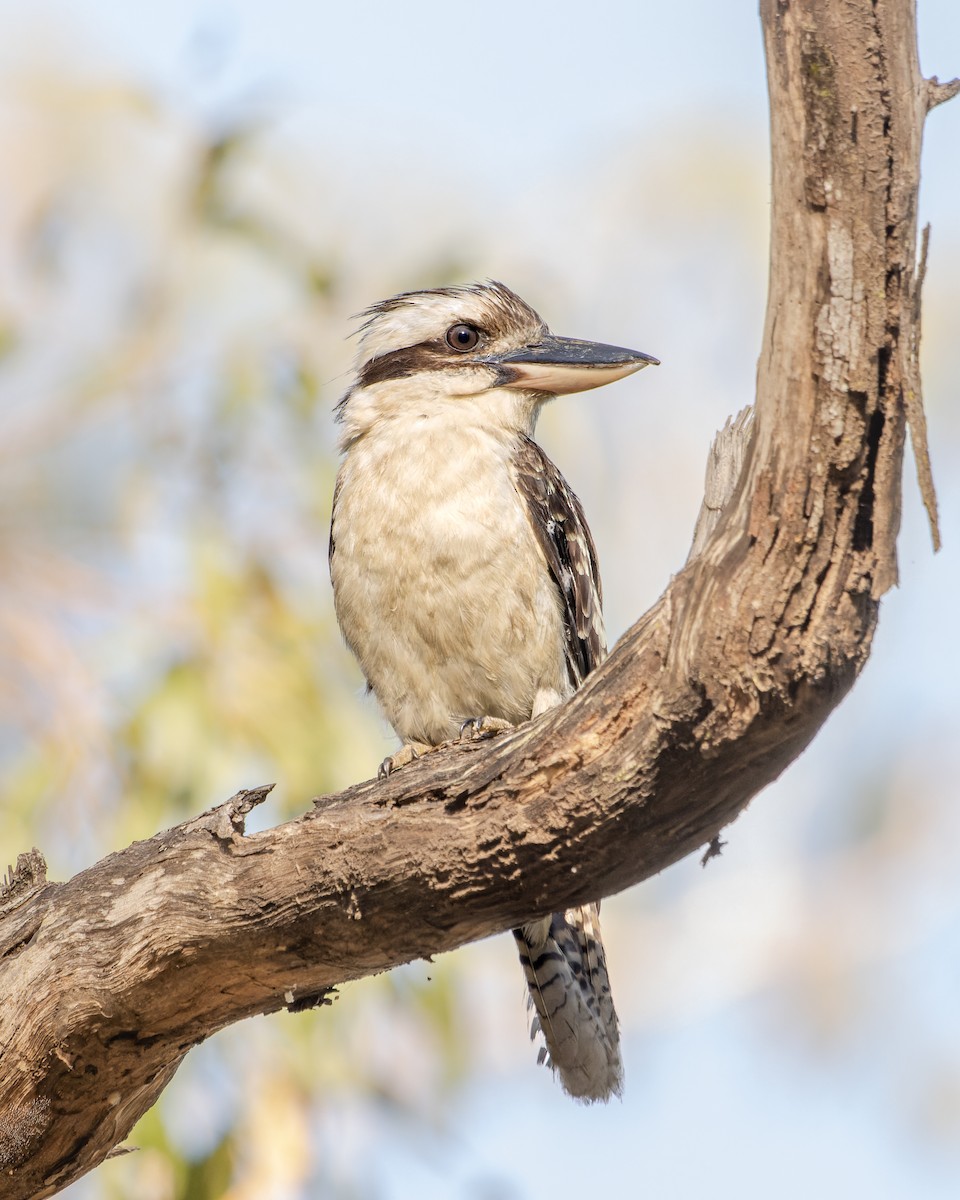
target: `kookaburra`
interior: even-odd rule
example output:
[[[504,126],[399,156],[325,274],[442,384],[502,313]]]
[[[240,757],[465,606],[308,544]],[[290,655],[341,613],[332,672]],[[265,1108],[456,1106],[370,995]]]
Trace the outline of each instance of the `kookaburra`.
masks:
[[[335,488],[330,544],[330,567],[339,626],[404,748],[384,765],[387,771],[464,732],[503,728],[537,716],[570,696],[606,654],[597,555],[580,502],[532,436],[541,406],[556,395],[583,391],[621,378],[658,360],[633,350],[552,335],[538,314],[501,282],[409,292],[375,304],[363,314],[355,379],[338,406],[343,457]],[[544,1047],[541,1051],[570,1095],[591,1102],[620,1092],[622,1077],[618,1030],[595,904],[540,919],[514,931]]]

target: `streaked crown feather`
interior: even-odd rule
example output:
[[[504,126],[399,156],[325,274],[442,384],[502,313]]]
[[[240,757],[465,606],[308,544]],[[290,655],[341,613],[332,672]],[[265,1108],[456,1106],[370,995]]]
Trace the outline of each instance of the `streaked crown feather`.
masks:
[[[405,292],[374,304],[360,314],[359,341],[356,363],[358,374],[367,363],[386,354],[443,337],[447,329],[456,323],[473,324],[485,332],[490,349],[498,350],[535,342],[547,332],[547,326],[536,312],[503,282],[490,280],[482,283]]]

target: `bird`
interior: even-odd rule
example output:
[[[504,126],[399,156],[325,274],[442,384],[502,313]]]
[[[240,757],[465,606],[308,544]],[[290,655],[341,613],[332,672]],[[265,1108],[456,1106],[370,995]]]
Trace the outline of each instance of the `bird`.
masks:
[[[624,377],[659,360],[635,350],[553,335],[535,310],[502,282],[492,281],[405,292],[374,304],[361,313],[354,379],[336,407],[342,457],[334,492],[328,554],[336,614],[342,635],[403,746],[380,766],[383,776],[436,747],[460,737],[489,737],[538,716],[568,698],[606,655],[601,584],[595,545],[579,499],[533,437],[542,406],[557,395],[584,391]],[[583,1102],[606,1100],[623,1092],[619,1026],[609,983],[597,902],[539,918],[514,930],[534,1014],[530,1037],[543,1037],[538,1059],[552,1068],[566,1093]]]

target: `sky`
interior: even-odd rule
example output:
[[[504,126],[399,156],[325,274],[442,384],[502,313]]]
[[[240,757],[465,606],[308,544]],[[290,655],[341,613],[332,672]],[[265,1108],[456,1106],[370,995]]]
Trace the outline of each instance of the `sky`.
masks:
[[[875,653],[858,686],[805,757],[739,820],[726,858],[704,872],[692,861],[669,872],[653,895],[690,908],[690,940],[644,959],[646,969],[705,977],[703,1002],[673,1013],[651,978],[646,1019],[627,1031],[628,1093],[623,1103],[588,1111],[568,1103],[532,1064],[521,1028],[515,1044],[526,1058],[514,1073],[481,1075],[452,1113],[444,1146],[423,1153],[398,1135],[367,1169],[379,1195],[518,1200],[591,1185],[611,1196],[780,1198],[860,1196],[945,1200],[960,1193],[960,1146],[928,1132],[917,1066],[960,1067],[955,1011],[960,972],[960,897],[948,843],[924,847],[925,879],[886,877],[883,891],[852,902],[826,878],[801,885],[794,860],[798,840],[812,851],[842,836],[847,789],[859,784],[866,755],[919,805],[960,768],[957,752],[945,743],[958,718],[956,682],[955,601],[960,575],[956,545],[960,486],[948,471],[938,474],[946,550],[933,558],[907,460],[900,589],[886,599]],[[642,292],[642,263],[616,266],[609,233],[578,224],[576,199],[585,180],[615,180],[625,161],[633,162],[642,187],[646,143],[653,159],[698,128],[737,138],[728,155],[760,164],[746,206],[759,245],[765,236],[766,95],[759,24],[754,3],[649,3],[327,4],[285,0],[214,3],[0,2],[0,64],[13,65],[26,39],[66,58],[78,38],[85,63],[120,69],[213,126],[245,111],[266,119],[285,142],[326,166],[333,205],[386,254],[428,196],[442,214],[445,252],[461,218],[466,242],[490,246],[490,275],[498,274],[496,230],[509,230],[510,262],[522,247],[529,277],[555,283],[564,308],[582,324],[564,331],[631,345],[630,326],[643,313],[644,343],[665,365],[649,404],[667,404],[672,370],[678,393],[717,387],[672,430],[697,427],[683,472],[698,478],[711,430],[749,396],[762,316],[763,267],[745,269],[742,291],[710,300],[723,337],[713,346],[702,323],[691,345],[681,300],[641,297],[635,310],[617,311],[601,297],[606,272],[617,271],[617,296]],[[822,920],[851,922],[850,953],[863,953],[865,986],[876,989],[861,1032],[831,1054],[777,1030],[771,996],[734,980],[724,992],[724,956],[767,958],[809,904],[823,905]],[[934,224],[926,301],[931,349],[927,399],[935,463],[957,461],[955,314],[946,309],[960,252],[960,102],[933,113],[926,128],[921,218]],[[960,9],[955,0],[920,0],[921,66],[945,80],[960,72]],[[654,578],[665,578],[686,553],[675,537],[685,515],[653,538]],[[624,570],[607,571],[614,633],[625,627],[637,604]],[[347,1111],[341,1128],[319,1134],[331,1153],[367,1153]],[[638,925],[626,914],[611,927],[610,962],[628,962]],[[695,181],[704,212],[729,147],[720,142]],[[698,255],[725,253],[708,219],[688,236]],[[900,931],[871,960],[871,919]],[[683,206],[681,197],[659,196],[644,209],[646,221]],[[622,540],[626,518],[612,507],[603,536],[613,548]],[[731,946],[708,974],[712,940]],[[599,490],[584,501],[589,512],[605,509]],[[580,425],[552,435],[576,444]],[[830,913],[832,895],[843,895],[846,912]],[[624,411],[612,406],[603,437]],[[727,363],[723,345],[737,338]]]

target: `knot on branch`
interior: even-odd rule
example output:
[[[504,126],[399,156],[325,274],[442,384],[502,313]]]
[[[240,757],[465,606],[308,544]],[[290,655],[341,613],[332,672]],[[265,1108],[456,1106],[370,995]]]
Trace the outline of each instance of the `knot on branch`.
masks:
[[[250,789],[242,789],[227,801],[206,812],[194,822],[195,827],[209,830],[218,840],[230,842],[236,837],[243,837],[245,830],[245,819],[252,809],[264,801],[276,785],[271,783]]]
[[[697,519],[692,544],[686,562],[691,561],[701,553],[729,502],[741,475],[746,454],[754,426],[754,406],[746,406],[734,418],[728,417],[723,427],[716,435],[710,450],[706,467],[704,496]]]
[[[0,911],[5,911],[14,907],[35,890],[47,884],[45,858],[36,847],[30,851],[19,855],[17,859],[16,867],[8,867],[0,887]]]
[[[945,83],[940,83],[937,77],[933,76],[925,81],[926,85],[926,108],[928,112],[940,104],[950,100],[960,93],[960,79],[954,79]]]

